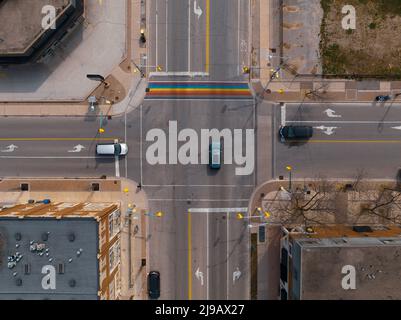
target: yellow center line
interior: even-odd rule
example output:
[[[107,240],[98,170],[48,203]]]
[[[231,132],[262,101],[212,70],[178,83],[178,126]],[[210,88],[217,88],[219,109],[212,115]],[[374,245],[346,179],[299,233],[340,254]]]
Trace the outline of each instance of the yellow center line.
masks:
[[[209,73],[210,57],[210,0],[206,0],[206,64],[205,68],[207,70],[204,72]]]
[[[191,231],[192,233],[191,222],[191,214],[188,210],[188,299],[191,300],[192,300],[192,238]]]
[[[373,143],[384,143],[390,144],[401,143],[401,140],[310,140],[304,142],[315,143]]]
[[[0,141],[102,141],[119,140],[116,138],[109,137],[111,138],[0,138]]]

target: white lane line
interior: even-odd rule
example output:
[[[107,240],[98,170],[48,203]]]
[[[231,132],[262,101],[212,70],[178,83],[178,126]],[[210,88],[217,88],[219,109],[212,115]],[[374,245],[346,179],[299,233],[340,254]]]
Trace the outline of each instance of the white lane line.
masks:
[[[165,26],[166,30],[166,56],[165,54],[166,63],[165,70],[168,71],[168,0],[166,0],[166,28]]]
[[[281,106],[281,126],[285,126],[286,124],[286,105],[282,105],[284,106]]]
[[[0,159],[105,159],[105,157],[89,156],[0,156]]]
[[[349,120],[351,121],[343,120],[344,121],[338,120],[328,120],[322,121],[318,120],[314,120],[306,121],[308,120],[302,121],[291,121],[289,120],[285,122],[288,123],[311,123],[330,124],[334,124],[332,123],[339,124],[396,124],[401,123],[401,121],[355,121]]]
[[[141,103],[140,108],[140,182],[142,186],[143,184],[143,106]]]
[[[227,238],[226,241],[226,300],[229,300],[229,215],[230,217],[229,212],[227,212],[226,217]],[[248,211],[246,207],[246,212]]]
[[[207,232],[206,230],[207,236],[206,235],[207,241],[207,255],[206,260],[207,260],[206,264],[207,276],[207,298],[205,299],[209,300],[210,293],[209,292],[209,270],[210,266],[209,261],[209,248],[210,244],[209,230],[209,214],[208,212],[206,216],[207,224]]]
[[[185,185],[155,185],[145,184],[142,186],[147,187],[209,187],[225,187],[230,188],[245,187],[254,188],[254,185],[189,185],[191,184]]]
[[[247,212],[248,208],[246,207],[240,207],[236,208],[190,208],[189,207],[188,212],[193,213],[225,213],[229,214],[230,213],[234,213],[243,212],[243,213]]]
[[[116,177],[120,177],[120,171],[119,160],[119,156],[115,156],[115,175]]]
[[[158,20],[158,0],[156,0],[156,42],[155,46],[156,54],[156,67],[158,64],[158,23],[159,25]]]
[[[237,48],[238,52],[237,60],[238,76],[240,76],[240,27],[241,23],[240,18],[240,4],[241,0],[237,0],[238,4],[237,14],[238,12],[237,19],[238,36],[237,43]]]
[[[191,70],[191,0],[188,0],[188,20],[189,18],[188,25],[188,72],[192,71]]]
[[[127,112],[125,112],[124,115],[124,119],[125,135],[125,144],[126,142],[128,146],[127,137]],[[128,178],[128,162],[127,157],[124,158],[125,166],[125,178]]]

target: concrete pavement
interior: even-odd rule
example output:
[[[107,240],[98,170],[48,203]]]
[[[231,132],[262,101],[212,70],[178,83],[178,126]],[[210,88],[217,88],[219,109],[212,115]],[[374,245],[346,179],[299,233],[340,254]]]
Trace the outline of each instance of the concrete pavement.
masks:
[[[28,102],[55,101],[80,101],[85,100],[89,93],[97,87],[97,83],[86,78],[86,74],[97,73],[106,76],[112,73],[113,69],[126,57],[126,0],[105,0],[101,2],[90,0],[86,3],[86,15],[84,23],[78,27],[68,40],[56,49],[54,53],[41,63],[29,66],[10,66],[3,71],[4,75],[0,80],[0,101]]]

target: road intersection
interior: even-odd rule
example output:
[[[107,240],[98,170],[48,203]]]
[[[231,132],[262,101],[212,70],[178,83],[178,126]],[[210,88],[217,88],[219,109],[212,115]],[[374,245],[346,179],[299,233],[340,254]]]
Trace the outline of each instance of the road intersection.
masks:
[[[73,117],[0,117],[0,177],[123,177],[139,183],[149,199],[149,212],[163,212],[163,219],[149,219],[147,234],[148,269],[161,271],[161,299],[250,299],[251,259],[250,253],[249,202],[256,187],[267,180],[288,174],[285,168],[290,165],[293,169],[293,177],[297,179],[320,177],[351,178],[362,172],[369,178],[395,178],[400,165],[401,147],[401,105],[397,103],[290,103],[258,102],[242,68],[249,65],[250,11],[248,0],[199,0],[149,0],[147,55],[141,59],[148,76],[145,100],[137,106],[128,108],[125,113],[108,117],[99,114]],[[247,165],[237,161],[225,162],[217,172],[201,161],[208,152],[209,143],[202,144],[202,132],[213,129],[225,136],[224,142],[239,148],[241,157],[246,157],[247,132],[254,133],[252,173],[240,175],[237,170]],[[311,140],[285,144],[279,140],[278,129],[284,125],[305,125],[314,127],[314,134]],[[95,154],[95,144],[115,141],[127,143],[130,151],[126,157],[102,157]],[[158,149],[156,157],[167,160],[151,163],[148,156],[150,148],[158,141],[150,134],[156,131],[166,138],[165,149]],[[178,158],[180,154],[197,162],[185,163]],[[180,152],[184,146],[190,146],[186,152]],[[245,217],[238,220],[238,213]],[[228,156],[225,148],[222,156]]]

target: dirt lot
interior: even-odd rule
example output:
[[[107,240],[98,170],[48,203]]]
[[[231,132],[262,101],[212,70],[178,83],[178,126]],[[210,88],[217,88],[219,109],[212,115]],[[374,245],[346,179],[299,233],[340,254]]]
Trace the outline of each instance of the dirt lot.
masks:
[[[392,79],[401,79],[401,0],[321,0],[321,4],[324,11],[324,17],[322,22],[320,51],[324,75],[354,75],[358,77],[371,76]],[[356,10],[356,30],[343,30],[342,25],[342,20],[345,16],[341,11],[344,5],[353,5]]]

